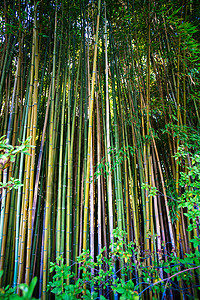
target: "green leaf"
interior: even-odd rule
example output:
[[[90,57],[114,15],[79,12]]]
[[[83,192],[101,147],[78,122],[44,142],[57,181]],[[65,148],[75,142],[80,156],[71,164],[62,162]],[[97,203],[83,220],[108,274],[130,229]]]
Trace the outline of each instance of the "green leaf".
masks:
[[[19,287],[22,291],[24,297],[26,297],[26,296],[28,292],[28,285],[24,283],[23,284],[19,284]]]
[[[103,296],[101,294],[100,299],[101,300],[108,300]]]
[[[119,287],[115,288],[115,291],[118,293],[123,294],[125,291],[126,290],[122,287]]]
[[[31,282],[27,293],[27,297],[30,298],[31,298],[34,291],[34,289],[37,283],[37,277],[34,277]]]
[[[166,268],[163,270],[167,273],[170,273],[172,271],[168,268]]]

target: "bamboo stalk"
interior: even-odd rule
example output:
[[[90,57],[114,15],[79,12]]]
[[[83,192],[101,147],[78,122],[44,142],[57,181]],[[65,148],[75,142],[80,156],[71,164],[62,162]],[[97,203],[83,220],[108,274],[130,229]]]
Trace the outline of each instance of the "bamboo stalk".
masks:
[[[94,97],[94,92],[95,80],[96,66],[97,52],[98,34],[99,28],[100,8],[101,4],[101,0],[98,0],[98,6],[97,23],[96,28],[95,45],[93,63],[93,70],[91,86],[90,108],[89,115],[89,119],[88,138],[88,147],[87,164],[86,183],[85,199],[84,208],[84,216],[83,235],[83,249],[86,249],[87,233],[87,227],[88,211],[89,191],[89,174],[90,164],[91,148],[91,144],[92,124],[93,111]]]

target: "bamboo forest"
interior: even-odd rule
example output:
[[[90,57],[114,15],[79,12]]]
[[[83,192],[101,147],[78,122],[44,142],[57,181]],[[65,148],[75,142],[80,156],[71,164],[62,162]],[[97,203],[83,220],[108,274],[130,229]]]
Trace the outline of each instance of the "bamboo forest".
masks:
[[[200,98],[200,1],[195,0],[1,0],[0,5],[0,208],[0,299],[98,299],[102,300],[155,299],[200,299]]]

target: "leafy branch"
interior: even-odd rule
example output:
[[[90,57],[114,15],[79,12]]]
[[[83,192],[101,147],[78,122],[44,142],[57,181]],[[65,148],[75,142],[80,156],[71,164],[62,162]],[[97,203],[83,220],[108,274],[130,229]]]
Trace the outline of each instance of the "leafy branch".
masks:
[[[29,149],[35,147],[31,145],[30,144],[31,137],[30,137],[26,140],[23,142],[18,141],[22,144],[18,146],[13,146],[9,144],[8,143],[8,138],[7,140],[5,135],[0,138],[0,170],[4,170],[11,165],[9,163],[13,163],[18,153],[22,153],[26,155],[31,155],[28,151]],[[10,179],[7,183],[0,182],[0,193],[2,189],[9,189],[7,190],[17,189],[22,186],[24,185],[19,181],[21,180],[10,177]]]

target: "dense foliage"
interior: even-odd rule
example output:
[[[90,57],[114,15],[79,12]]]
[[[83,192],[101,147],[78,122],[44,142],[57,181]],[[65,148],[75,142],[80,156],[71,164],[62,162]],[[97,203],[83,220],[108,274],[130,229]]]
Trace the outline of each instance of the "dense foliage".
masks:
[[[4,270],[0,283],[2,287],[13,285],[13,291],[19,292],[19,284],[26,282],[25,290],[34,277],[38,277],[34,296],[49,299],[52,288],[59,288],[53,293],[70,300],[70,293],[76,297],[91,297],[133,299],[130,297],[149,299],[198,298],[200,249],[199,226],[200,123],[199,108],[200,47],[199,34],[200,2],[193,0],[134,0],[104,0],[72,0],[33,1],[25,0],[5,0],[0,3],[1,14],[0,19],[0,119],[0,191],[1,195],[0,226],[0,270]],[[28,296],[32,297],[33,283]],[[108,283],[103,289],[102,282]],[[66,270],[66,276],[60,274]]]

